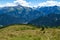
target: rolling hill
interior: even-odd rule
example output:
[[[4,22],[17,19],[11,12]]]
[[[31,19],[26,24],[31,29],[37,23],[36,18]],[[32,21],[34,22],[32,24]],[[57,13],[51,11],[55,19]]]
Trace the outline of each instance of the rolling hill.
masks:
[[[12,25],[8,26],[4,28],[0,29],[0,40],[60,40],[60,29],[56,28],[45,28],[42,32],[41,28],[37,28],[36,26],[30,25]]]

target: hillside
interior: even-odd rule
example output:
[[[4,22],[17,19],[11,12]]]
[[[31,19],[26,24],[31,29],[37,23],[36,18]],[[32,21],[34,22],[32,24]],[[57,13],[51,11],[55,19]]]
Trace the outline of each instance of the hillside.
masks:
[[[4,26],[12,24],[31,24],[41,26],[39,25],[43,26],[41,25],[50,26],[60,26],[60,6],[54,6],[44,7],[40,7],[34,8],[26,7],[19,5],[18,6],[10,7],[6,7],[0,8],[0,25]]]
[[[37,28],[36,26],[30,25],[13,25],[0,29],[0,40],[60,40],[60,29],[56,28],[45,28],[42,32],[41,28]]]
[[[29,23],[34,25],[38,25],[41,26],[39,25],[51,26],[59,26],[60,24],[60,14],[56,14],[52,13],[54,14],[50,14],[46,16],[42,16],[36,19],[29,22]]]

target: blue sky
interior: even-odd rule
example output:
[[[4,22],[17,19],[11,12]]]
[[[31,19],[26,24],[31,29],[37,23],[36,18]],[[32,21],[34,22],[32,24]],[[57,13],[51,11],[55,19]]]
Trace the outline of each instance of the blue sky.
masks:
[[[33,2],[31,3],[38,2],[36,3],[40,2],[43,2],[48,0],[25,0],[28,2]],[[11,2],[16,1],[14,0],[0,0],[0,3],[4,2],[2,3]],[[60,0],[54,0],[56,1],[60,1]]]
[[[10,2],[11,4],[17,3],[17,2],[20,3],[21,5],[23,5],[23,6],[29,6],[30,5],[30,6],[33,6],[34,5],[35,6],[36,5],[42,4],[43,6],[44,4],[46,5],[48,2],[45,1],[58,1],[56,2],[56,5],[57,3],[60,5],[60,0],[0,0],[0,5],[4,5],[5,6],[5,3],[7,5],[9,4],[10,5]],[[53,2],[54,5],[54,2]],[[7,4],[7,3],[9,3]],[[24,3],[23,2],[24,2]],[[46,2],[46,3],[45,2]],[[59,2],[59,3],[58,2]],[[43,4],[42,3],[43,3]],[[29,5],[28,4],[29,4]]]
[[[30,2],[34,4],[38,4],[38,3],[47,1],[49,0],[26,0],[24,1]],[[4,4],[8,2],[12,2],[16,0],[0,0],[0,4]],[[54,0],[56,1],[60,1],[60,0]]]

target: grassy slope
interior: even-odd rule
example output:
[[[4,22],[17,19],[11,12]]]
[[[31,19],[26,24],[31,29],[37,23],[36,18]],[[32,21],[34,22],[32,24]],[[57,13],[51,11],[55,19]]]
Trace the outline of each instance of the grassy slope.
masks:
[[[1,29],[0,30],[0,40],[60,40],[60,29],[56,28],[50,28],[46,29],[43,31],[41,31],[41,28],[37,28],[33,26],[29,25],[14,25]]]

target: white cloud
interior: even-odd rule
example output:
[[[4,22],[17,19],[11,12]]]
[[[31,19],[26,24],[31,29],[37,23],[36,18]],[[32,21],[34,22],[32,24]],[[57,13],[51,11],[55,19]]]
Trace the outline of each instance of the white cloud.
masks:
[[[14,3],[8,3],[4,4],[0,4],[0,7],[4,7],[11,6],[16,6],[16,4]]]
[[[32,7],[30,6],[31,2],[27,2],[26,0],[17,0],[15,1],[14,2],[14,3],[18,3],[23,6]]]
[[[60,2],[52,0],[48,0],[45,2],[40,3],[37,5],[32,5],[32,3],[30,2],[25,1],[27,0],[16,0],[12,3],[8,3],[1,5],[0,6],[0,7],[11,6],[17,6],[19,4],[23,6],[32,7],[36,7],[41,6],[39,7],[46,6],[56,6],[54,5],[59,6],[60,6]]]
[[[17,6],[19,4],[23,6],[31,7],[33,6],[30,6],[31,2],[28,2],[24,0],[17,0],[12,3],[8,3],[1,5],[0,6],[0,7],[11,6]]]
[[[60,6],[60,2],[51,0],[49,1],[43,2],[38,4],[38,6],[42,7],[43,6],[56,6],[54,5],[59,6]]]

